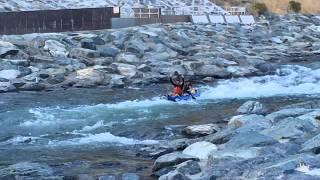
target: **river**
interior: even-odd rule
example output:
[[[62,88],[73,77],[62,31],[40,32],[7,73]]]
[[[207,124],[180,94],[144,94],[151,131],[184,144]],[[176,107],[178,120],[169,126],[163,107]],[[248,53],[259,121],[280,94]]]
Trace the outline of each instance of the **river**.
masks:
[[[132,88],[111,90],[102,88],[92,89],[71,89],[63,91],[33,92],[25,92],[0,94],[0,169],[21,162],[33,162],[47,164],[53,169],[53,174],[60,176],[71,176],[79,174],[88,174],[94,176],[99,176],[109,174],[120,174],[126,172],[134,172],[146,178],[151,174],[152,159],[137,156],[135,150],[137,145],[148,145],[157,143],[161,140],[167,140],[181,138],[182,134],[174,132],[175,127],[198,124],[211,123],[217,123],[223,127],[227,119],[236,114],[236,109],[244,102],[250,99],[256,99],[263,103],[272,111],[289,104],[314,99],[320,99],[320,69],[311,69],[299,66],[283,66],[275,75],[247,78],[224,80],[205,86],[198,86],[202,95],[197,100],[177,103],[167,101],[163,96],[169,89],[170,85],[155,85],[145,88],[138,89]]]

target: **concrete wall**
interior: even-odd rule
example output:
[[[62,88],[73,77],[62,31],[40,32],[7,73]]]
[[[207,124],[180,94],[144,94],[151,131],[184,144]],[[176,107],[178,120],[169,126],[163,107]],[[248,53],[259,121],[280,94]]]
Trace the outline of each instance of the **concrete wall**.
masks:
[[[55,32],[74,31],[89,30],[106,29],[111,28],[111,17],[120,17],[120,13],[115,14],[112,7],[107,7],[105,8],[98,8],[76,9],[53,10],[33,11],[11,12],[0,12],[0,34],[17,34],[36,33]]]
[[[169,15],[165,15],[158,18],[112,18],[111,23],[112,21],[112,29],[123,28],[135,26],[139,26],[148,24],[163,23],[169,23],[186,22],[190,22],[190,18],[191,17],[182,15],[182,16]]]

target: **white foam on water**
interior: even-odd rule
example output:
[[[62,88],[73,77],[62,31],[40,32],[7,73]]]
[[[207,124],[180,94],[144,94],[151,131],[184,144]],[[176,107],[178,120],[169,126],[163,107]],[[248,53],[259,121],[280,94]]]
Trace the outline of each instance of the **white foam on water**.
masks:
[[[283,68],[279,69],[275,75],[271,75],[259,77],[246,78],[242,78],[229,80],[220,81],[217,86],[213,87],[209,87],[203,88],[202,95],[199,99],[216,99],[239,98],[251,98],[266,97],[288,95],[295,95],[320,94],[320,69],[314,70],[305,67],[297,66],[284,66]]]
[[[15,145],[27,143],[27,144],[31,144],[35,142],[36,140],[40,139],[39,137],[25,136],[17,136],[15,137],[14,137],[6,141],[2,142],[0,142],[0,145]]]
[[[49,113],[46,113],[44,110],[48,108],[31,108],[33,109],[29,109],[29,113],[33,115],[34,119],[35,120],[28,120],[21,123],[20,122],[20,126],[24,126],[28,127],[33,126],[46,126],[50,125],[55,122],[56,119],[54,115]]]
[[[101,127],[105,126],[104,122],[105,121],[101,120],[97,122],[93,125],[91,126],[86,126],[81,129],[80,132],[87,132],[92,131]]]
[[[122,145],[131,145],[142,144],[147,145],[156,144],[159,142],[155,140],[140,140],[123,137],[116,136],[108,132],[105,133],[93,134],[84,134],[83,137],[75,138],[67,140],[61,141],[51,141],[50,140],[49,145],[80,145],[102,143],[106,143]]]

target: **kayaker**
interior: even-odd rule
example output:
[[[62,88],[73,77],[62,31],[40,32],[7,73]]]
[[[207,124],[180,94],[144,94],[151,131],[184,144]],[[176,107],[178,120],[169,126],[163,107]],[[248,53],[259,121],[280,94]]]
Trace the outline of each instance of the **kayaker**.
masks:
[[[192,87],[192,83],[191,82],[187,82],[183,90],[184,90],[184,93],[186,93],[190,95],[190,97],[191,95],[193,99],[197,99],[193,96],[197,93],[197,90],[196,89]]]
[[[174,87],[172,94],[174,96],[179,96],[183,95],[184,83],[184,78],[182,77],[177,79],[175,83],[172,78],[173,77],[170,77],[170,81]]]

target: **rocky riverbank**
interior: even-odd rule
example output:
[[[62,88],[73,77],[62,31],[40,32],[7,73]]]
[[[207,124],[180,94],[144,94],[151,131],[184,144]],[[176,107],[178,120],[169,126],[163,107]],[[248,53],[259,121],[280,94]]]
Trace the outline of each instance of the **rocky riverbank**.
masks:
[[[186,138],[168,142],[152,147],[141,149],[142,153],[156,159],[153,168],[154,174],[161,180],[170,180],[181,179],[186,180],[193,179],[193,180],[230,179],[319,179],[320,176],[319,139],[320,100],[315,100],[283,107],[279,110],[274,112],[270,112],[267,107],[256,101],[249,101],[243,104],[238,110],[239,115],[220,121],[225,123],[226,127],[221,129],[213,124],[206,124],[186,127],[180,133],[184,134]]]
[[[101,86],[116,87],[122,87],[148,85],[154,83],[168,83],[168,76],[174,71],[178,71],[186,76],[189,80],[212,81],[216,78],[225,78],[262,75],[272,73],[279,64],[298,63],[311,63],[313,67],[319,67],[319,63],[313,60],[320,56],[320,19],[313,16],[293,15],[279,16],[266,19],[260,19],[254,27],[242,27],[238,25],[205,25],[183,24],[152,25],[116,30],[111,30],[77,33],[35,34],[19,36],[0,36],[0,92],[49,90],[74,87],[85,88]]]

